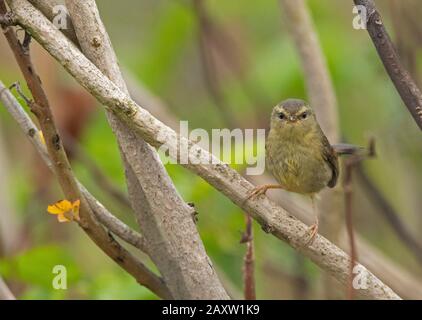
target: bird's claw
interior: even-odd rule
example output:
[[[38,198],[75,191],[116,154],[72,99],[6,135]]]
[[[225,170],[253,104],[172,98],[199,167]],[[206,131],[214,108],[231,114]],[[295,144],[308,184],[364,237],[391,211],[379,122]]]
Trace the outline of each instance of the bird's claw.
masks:
[[[309,227],[306,233],[307,236],[309,233],[309,238],[305,244],[307,246],[311,246],[314,241],[318,232],[318,224],[313,224],[313,225]]]
[[[265,194],[268,188],[264,185],[265,186],[257,186],[250,191],[247,196],[246,200],[253,199],[254,199],[259,196]]]

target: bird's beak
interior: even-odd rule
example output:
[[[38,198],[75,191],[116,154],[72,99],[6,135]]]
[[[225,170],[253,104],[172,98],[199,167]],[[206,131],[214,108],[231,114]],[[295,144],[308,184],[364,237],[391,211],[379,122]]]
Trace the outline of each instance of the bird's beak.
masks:
[[[289,122],[296,122],[296,120],[297,120],[295,116],[292,115],[288,117]]]

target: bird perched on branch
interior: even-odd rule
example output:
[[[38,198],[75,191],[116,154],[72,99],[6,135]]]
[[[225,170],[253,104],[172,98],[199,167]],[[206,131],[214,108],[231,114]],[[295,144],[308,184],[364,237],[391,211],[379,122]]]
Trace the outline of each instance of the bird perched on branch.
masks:
[[[314,196],[326,186],[332,188],[336,185],[339,173],[339,167],[337,155],[318,124],[314,111],[305,101],[297,99],[288,99],[275,106],[272,110],[270,131],[266,141],[266,167],[273,175],[279,184],[267,184],[255,187],[248,196],[249,199],[265,193],[269,189],[279,188],[292,192],[311,196],[315,222],[309,229],[309,237],[308,244],[312,243],[318,231],[318,215]]]

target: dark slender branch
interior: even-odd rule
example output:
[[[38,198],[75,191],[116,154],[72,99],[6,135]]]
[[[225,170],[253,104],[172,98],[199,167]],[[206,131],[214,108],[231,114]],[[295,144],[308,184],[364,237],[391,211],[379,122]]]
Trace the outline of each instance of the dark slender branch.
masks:
[[[240,242],[246,244],[246,251],[244,259],[243,273],[244,281],[244,298],[247,300],[256,300],[255,284],[254,271],[254,252],[253,229],[253,220],[247,213],[245,217],[246,221],[246,226],[245,231]]]
[[[347,296],[349,300],[353,300],[354,296],[353,279],[353,269],[357,260],[357,252],[355,243],[353,223],[353,214],[352,201],[353,197],[352,180],[352,173],[357,161],[356,157],[349,158],[351,159],[346,159],[344,165],[344,180],[343,184],[344,194],[345,208],[346,226],[349,239],[350,249],[350,258],[349,276],[349,280],[347,288]]]
[[[10,90],[15,89],[19,96],[25,103],[27,105],[29,105],[33,102],[28,98],[26,97],[21,88],[21,86],[19,82],[14,82],[9,88]]]
[[[389,76],[394,84],[404,103],[421,130],[422,128],[422,94],[409,73],[403,66],[392,42],[385,28],[380,15],[376,8],[373,0],[354,0],[355,5],[363,5],[366,9],[367,19],[367,29],[370,36]]]

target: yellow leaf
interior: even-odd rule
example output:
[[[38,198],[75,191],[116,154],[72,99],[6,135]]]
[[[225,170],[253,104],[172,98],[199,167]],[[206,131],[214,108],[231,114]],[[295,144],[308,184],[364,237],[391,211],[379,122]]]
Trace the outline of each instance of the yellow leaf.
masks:
[[[56,214],[59,222],[68,222],[74,220],[80,221],[79,220],[79,213],[80,201],[79,199],[73,202],[73,203],[68,200],[64,199],[66,200],[61,200],[53,204],[48,206],[47,209],[48,213],[52,214]]]

